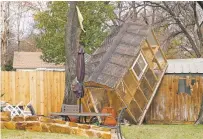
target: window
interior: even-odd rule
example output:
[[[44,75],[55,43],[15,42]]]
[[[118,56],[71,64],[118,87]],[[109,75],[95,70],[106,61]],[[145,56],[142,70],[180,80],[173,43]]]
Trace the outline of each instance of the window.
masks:
[[[137,79],[140,80],[147,67],[147,63],[142,54],[141,52],[138,56],[138,57],[135,61],[132,67],[132,71],[133,71]]]
[[[195,78],[189,77],[191,76],[179,75],[178,86],[178,93],[177,91],[178,95],[180,93],[186,93],[190,95],[191,95],[192,89],[193,91],[193,86],[194,86],[196,81]]]
[[[179,79],[178,84],[178,93],[184,93],[191,94],[190,86],[188,84],[187,86],[186,79]]]

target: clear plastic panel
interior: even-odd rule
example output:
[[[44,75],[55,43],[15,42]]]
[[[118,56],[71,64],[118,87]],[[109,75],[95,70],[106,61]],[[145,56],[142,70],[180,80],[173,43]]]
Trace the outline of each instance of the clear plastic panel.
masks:
[[[161,52],[159,48],[155,55],[156,58],[161,66],[162,70],[164,68],[166,63],[165,62],[163,55],[162,56]]]
[[[151,31],[149,32],[148,33],[147,40],[152,47],[156,47],[158,45],[156,40],[154,36],[152,31]]]

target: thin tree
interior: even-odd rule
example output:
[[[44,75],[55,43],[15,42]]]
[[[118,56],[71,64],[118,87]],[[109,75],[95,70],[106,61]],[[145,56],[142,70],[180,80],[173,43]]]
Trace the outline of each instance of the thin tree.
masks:
[[[0,11],[2,15],[2,20],[1,25],[2,23],[2,29],[0,35],[1,33],[1,66],[3,67],[6,63],[6,57],[8,44],[9,32],[9,17],[8,19],[9,15],[9,10],[10,2],[2,2],[1,5],[1,11]]]
[[[27,34],[24,29],[24,28],[20,27],[24,24],[22,24],[23,20],[23,14],[30,13],[31,13],[31,8],[24,4],[27,2],[16,2],[4,1],[0,3],[0,17],[1,17],[0,21],[1,26],[0,35],[1,41],[0,45],[1,49],[1,67],[4,67],[4,71],[5,69],[6,71],[5,67],[8,65],[12,65],[13,56],[14,52],[15,51],[19,50],[21,39],[22,41],[22,36],[26,36]],[[28,25],[27,23],[26,27]]]
[[[203,95],[202,97],[202,101],[200,110],[198,119],[197,120],[195,124],[197,125],[198,124],[203,124]],[[203,11],[203,2],[200,1],[198,2],[202,9]],[[202,21],[201,25],[203,23]]]

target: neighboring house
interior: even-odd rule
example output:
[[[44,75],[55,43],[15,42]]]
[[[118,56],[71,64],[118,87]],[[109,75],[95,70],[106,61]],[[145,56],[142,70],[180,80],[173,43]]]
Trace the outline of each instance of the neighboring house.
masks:
[[[189,123],[194,124],[198,117],[201,105],[203,93],[203,58],[193,58],[191,59],[174,59],[168,60],[168,67],[162,82],[160,86],[148,112],[146,116],[146,122],[149,123],[164,124],[162,123],[171,124],[178,124],[176,123],[185,124]]]
[[[118,114],[122,107],[127,107],[127,112],[125,115],[126,119],[133,123],[141,124],[158,88],[166,69],[167,65],[167,61],[155,37],[153,32],[150,27],[146,25],[144,21],[136,20],[129,18],[122,26],[115,29],[113,33],[104,41],[103,45],[94,52],[86,66],[85,89],[85,96],[83,100],[82,100],[85,111],[101,112],[102,108],[106,106],[113,107]]]
[[[53,63],[44,62],[40,57],[42,54],[42,52],[14,52],[13,67],[15,69],[18,71],[20,70],[27,71],[37,70],[54,71],[65,71],[65,66],[62,64],[57,65]],[[90,55],[85,53],[85,62],[89,61]]]
[[[48,63],[43,61],[40,57],[42,54],[42,52],[14,52],[13,67],[15,69],[18,71],[21,70],[25,71],[38,70],[42,70],[59,71],[65,71],[65,66],[61,64],[62,65],[57,65],[53,63]]]

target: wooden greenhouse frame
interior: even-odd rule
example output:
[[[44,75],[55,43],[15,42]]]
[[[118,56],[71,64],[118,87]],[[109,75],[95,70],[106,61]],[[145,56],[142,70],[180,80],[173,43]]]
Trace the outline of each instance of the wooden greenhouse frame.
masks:
[[[104,43],[92,56],[87,67],[95,67],[87,76],[85,84],[85,96],[82,101],[86,111],[100,112],[104,106],[108,106],[113,107],[118,113],[123,107],[127,107],[127,112],[124,117],[132,123],[141,124],[143,121],[147,111],[155,95],[167,67],[167,61],[163,52],[161,49],[156,37],[155,36],[153,31],[147,26],[140,22],[130,19],[122,25],[117,31],[112,38],[107,38],[108,42],[104,41]],[[148,34],[151,34],[150,38],[149,39]],[[149,42],[153,39],[153,43]]]

